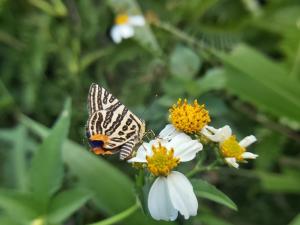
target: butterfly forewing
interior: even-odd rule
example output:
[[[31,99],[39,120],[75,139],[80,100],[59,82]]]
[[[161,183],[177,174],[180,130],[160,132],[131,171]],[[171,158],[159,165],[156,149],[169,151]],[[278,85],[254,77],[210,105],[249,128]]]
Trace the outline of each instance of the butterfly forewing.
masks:
[[[110,107],[114,106],[114,108],[116,104],[121,104],[119,100],[117,99],[111,94],[102,87],[94,83],[90,86],[88,98],[88,106],[89,116],[90,116],[95,112],[100,110],[107,109]]]
[[[89,119],[87,125],[87,133],[91,136],[98,134],[104,135],[108,137],[108,141],[104,146],[105,149],[112,149],[120,147],[120,158],[123,159],[127,158],[131,153],[133,148],[142,138],[143,134],[145,131],[145,123],[141,120],[130,111],[117,99],[103,88],[96,84],[92,84],[90,88],[89,97],[88,99],[89,103]]]

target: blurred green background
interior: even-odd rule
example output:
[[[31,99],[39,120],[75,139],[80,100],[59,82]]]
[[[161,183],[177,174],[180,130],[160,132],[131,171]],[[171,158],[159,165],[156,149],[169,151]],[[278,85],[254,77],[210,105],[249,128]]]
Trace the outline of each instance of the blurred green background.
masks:
[[[99,1],[85,0],[0,0],[0,172],[0,225],[32,224],[36,225],[51,224],[88,224],[118,213],[134,204],[134,175],[136,171],[126,163],[119,161],[117,157],[98,157],[89,153],[84,133],[87,116],[87,95],[90,83],[95,82],[105,87],[134,112],[146,121],[148,128],[158,132],[167,123],[168,109],[180,97],[205,103],[210,112],[213,126],[218,127],[229,124],[239,138],[253,133],[260,141],[249,150],[259,154],[258,159],[242,166],[239,170],[224,168],[218,171],[202,173],[197,175],[215,185],[232,199],[238,207],[238,212],[201,198],[199,198],[199,215],[188,221],[178,219],[177,224],[228,225],[265,225],[300,224],[300,154],[300,0],[164,0],[160,1],[108,0]],[[116,14],[122,12],[134,14],[144,13],[149,23],[146,27],[137,28],[135,37],[116,46],[110,39],[109,32]],[[119,224],[159,224],[139,211]],[[63,110],[65,110],[55,126],[50,129]]]

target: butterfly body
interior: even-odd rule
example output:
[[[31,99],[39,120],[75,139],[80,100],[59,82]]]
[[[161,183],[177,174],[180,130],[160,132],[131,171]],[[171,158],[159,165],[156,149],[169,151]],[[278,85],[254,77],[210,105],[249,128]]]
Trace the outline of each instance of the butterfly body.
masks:
[[[120,151],[120,159],[126,159],[131,155],[133,147],[142,140],[145,130],[145,122],[140,119],[129,110],[115,97],[103,88],[96,84],[92,84],[89,91],[88,102],[89,117],[86,128],[87,137],[92,150],[96,154],[112,154]]]

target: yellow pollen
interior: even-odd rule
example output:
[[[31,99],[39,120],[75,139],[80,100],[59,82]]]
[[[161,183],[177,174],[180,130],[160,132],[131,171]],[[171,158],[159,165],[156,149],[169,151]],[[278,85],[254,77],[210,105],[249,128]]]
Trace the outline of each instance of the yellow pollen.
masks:
[[[119,14],[115,19],[115,24],[120,25],[128,23],[129,17],[127,14]]]
[[[244,147],[240,146],[236,139],[235,135],[231,136],[223,142],[220,145],[221,152],[224,158],[225,157],[232,157],[236,158],[237,161],[242,161],[243,159],[242,155],[246,150]]]
[[[200,105],[198,104],[197,100],[194,100],[193,104],[188,104],[186,98],[183,102],[182,99],[178,99],[177,104],[178,105],[174,104],[169,110],[170,113],[169,118],[170,122],[179,130],[183,131],[186,133],[195,133],[199,131],[206,125],[211,121],[208,111],[205,108],[204,104]]]
[[[179,164],[179,158],[174,157],[174,149],[167,150],[166,148],[159,143],[159,147],[152,146],[153,155],[151,156],[147,156],[146,159],[148,163],[148,169],[153,175],[158,176],[167,176],[172,170],[175,167]]]

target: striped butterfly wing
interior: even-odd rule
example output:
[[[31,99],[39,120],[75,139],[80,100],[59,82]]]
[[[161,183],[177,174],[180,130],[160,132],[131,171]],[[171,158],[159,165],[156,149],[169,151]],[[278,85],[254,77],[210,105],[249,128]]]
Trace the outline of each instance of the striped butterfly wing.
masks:
[[[105,89],[102,87],[94,83],[92,83],[89,90],[88,101],[88,106],[89,116],[90,116],[97,111],[112,108],[109,110],[112,110],[120,105],[122,105],[122,103]]]
[[[141,140],[145,131],[145,123],[130,111],[117,99],[109,93],[103,88],[95,84],[92,84],[89,95],[89,106],[90,116],[87,125],[87,133],[91,136],[99,134],[104,135],[108,137],[108,141],[103,145],[104,149],[116,151],[115,149],[119,147],[120,149],[120,158],[124,159],[131,155],[132,150],[135,145]],[[106,98],[105,99],[99,100],[100,97]]]

